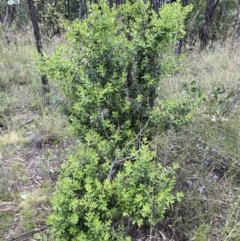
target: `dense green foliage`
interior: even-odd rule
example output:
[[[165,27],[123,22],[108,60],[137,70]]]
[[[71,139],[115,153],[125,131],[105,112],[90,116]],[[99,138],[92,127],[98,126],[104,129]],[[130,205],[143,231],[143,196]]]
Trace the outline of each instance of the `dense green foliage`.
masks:
[[[190,8],[182,8],[180,4],[166,5],[161,12],[161,18],[145,4],[137,1],[133,4],[127,3],[116,9],[110,9],[107,4],[102,4],[100,11],[97,5],[93,5],[89,18],[81,22],[77,21],[68,26],[68,32],[66,36],[70,44],[66,47],[60,47],[50,59],[45,59],[46,69],[42,68],[49,78],[61,81],[69,102],[69,107],[68,111],[71,115],[71,122],[80,137],[84,139],[85,134],[91,129],[116,145],[121,148],[130,140],[135,138],[138,133],[143,131],[145,124],[151,121],[150,115],[156,96],[156,91],[161,76],[174,71],[175,58],[169,58],[173,50],[173,46],[176,40],[184,36],[184,20]]]
[[[77,155],[73,156],[69,160],[63,167],[56,190],[52,198],[53,212],[48,221],[49,224],[53,226],[52,234],[55,240],[79,240],[83,241],[104,240],[131,240],[127,232],[131,231],[132,225],[154,225],[164,217],[165,210],[169,208],[169,205],[180,199],[182,193],[177,193],[176,197],[171,194],[175,184],[175,173],[176,165],[172,168],[164,168],[158,163],[154,161],[154,152],[150,151],[146,145],[142,145],[141,149],[137,152],[133,151],[131,160],[125,162],[123,170],[118,172],[116,176],[111,182],[105,178],[109,168],[107,163],[101,165],[101,157],[96,150],[92,148],[80,146]],[[99,144],[100,150],[104,149],[106,145]],[[126,223],[130,224],[127,231]]]
[[[67,110],[70,117],[71,124],[76,134],[83,144],[79,148],[79,153],[71,158],[63,167],[61,175],[52,199],[53,212],[49,219],[49,224],[53,226],[52,235],[57,240],[130,240],[128,234],[133,226],[141,227],[143,225],[148,228],[155,225],[163,219],[165,212],[169,205],[180,199],[181,193],[172,194],[175,183],[174,173],[177,165],[171,168],[163,168],[155,157],[155,151],[151,150],[153,134],[170,127],[165,125],[165,117],[170,115],[170,119],[177,127],[189,121],[190,107],[172,100],[167,103],[161,117],[154,110],[154,103],[157,96],[156,90],[163,75],[174,71],[177,60],[173,54],[173,47],[177,40],[184,37],[184,21],[191,7],[184,8],[178,3],[167,5],[161,10],[160,17],[143,1],[128,2],[117,8],[110,8],[104,0],[100,4],[92,5],[87,19],[67,24],[67,44],[60,46],[51,57],[46,57],[39,62],[41,72],[45,73],[50,79],[61,83],[68,102]],[[175,114],[181,118],[174,118]]]

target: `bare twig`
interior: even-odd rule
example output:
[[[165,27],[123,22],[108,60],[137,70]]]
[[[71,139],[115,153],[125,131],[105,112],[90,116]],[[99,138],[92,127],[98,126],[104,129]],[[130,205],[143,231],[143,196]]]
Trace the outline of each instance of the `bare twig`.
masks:
[[[24,241],[28,239],[30,237],[36,233],[43,231],[48,228],[46,227],[48,226],[42,226],[44,227],[34,229],[29,232],[27,232],[19,236],[12,239],[9,239],[9,241]]]
[[[158,232],[161,234],[162,238],[163,241],[176,241],[174,239],[170,239],[165,236],[161,231]]]
[[[118,161],[118,157],[116,157],[116,158],[111,164],[110,170],[107,178],[110,182],[112,179],[112,177],[115,172],[114,171],[115,166],[121,164],[122,164],[127,160],[134,158],[137,155],[131,155],[133,156],[126,157],[119,160]],[[145,129],[146,128],[149,121],[149,118],[143,127],[136,136],[133,140],[126,144],[126,146],[122,149],[120,153],[121,153],[132,143],[136,141]],[[135,153],[137,154],[139,151],[139,150]]]
[[[136,136],[133,140],[126,144],[126,146],[122,149],[120,153],[122,153],[131,143],[135,142],[146,128],[148,124],[150,118],[149,118],[143,127]]]
[[[36,119],[33,118],[31,119],[30,119],[19,125],[19,127],[21,127],[27,124],[33,123],[32,122]]]
[[[110,181],[112,180],[112,176],[114,172],[114,167],[117,165],[122,164],[127,160],[131,159],[135,157],[135,155],[131,155],[133,156],[123,158],[123,159],[113,161],[111,164],[111,166],[108,176],[107,180],[108,179]]]

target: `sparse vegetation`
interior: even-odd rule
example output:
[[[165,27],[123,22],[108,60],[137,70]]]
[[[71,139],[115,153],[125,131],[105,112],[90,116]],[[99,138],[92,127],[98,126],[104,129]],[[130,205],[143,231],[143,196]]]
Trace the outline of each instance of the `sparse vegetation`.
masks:
[[[0,240],[10,240],[15,237],[19,236],[45,224],[46,217],[50,211],[48,200],[57,177],[57,171],[59,166],[66,158],[70,149],[74,148],[73,141],[66,126],[66,118],[57,112],[57,104],[54,105],[51,110],[43,107],[41,96],[41,84],[40,79],[34,69],[34,47],[33,39],[29,37],[31,34],[17,36],[17,48],[14,43],[9,45],[1,39],[0,67],[1,69],[0,87],[1,92],[0,121],[0,187]],[[16,37],[14,32],[9,31],[7,35]]]

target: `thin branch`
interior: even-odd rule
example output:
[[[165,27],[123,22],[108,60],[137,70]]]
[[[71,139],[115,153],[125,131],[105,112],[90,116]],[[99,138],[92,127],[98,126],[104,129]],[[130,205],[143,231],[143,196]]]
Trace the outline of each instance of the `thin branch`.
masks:
[[[115,166],[123,163],[127,160],[134,158],[137,155],[131,155],[133,156],[123,158],[123,159],[118,160],[118,157],[116,157],[116,158],[111,164],[110,170],[107,178],[110,182],[112,179],[112,177],[115,172],[114,170]],[[122,149],[120,153],[122,153],[131,143],[135,142],[146,128],[150,118],[148,118],[148,119],[144,126],[143,127],[136,136],[133,140],[126,144],[126,146]],[[138,150],[136,154],[140,151]]]
[[[131,144],[137,140],[142,133],[146,128],[150,118],[150,116],[147,121],[143,127],[136,136],[133,140],[126,144],[126,145],[120,152],[120,153],[124,152],[125,149]],[[116,157],[115,161],[117,159]]]
[[[29,232],[27,232],[15,238],[11,239],[8,240],[10,241],[24,241],[28,239],[30,237],[36,233],[43,231],[46,229],[47,229],[48,226],[42,226],[44,227],[34,229]]]
[[[122,159],[113,161],[111,164],[111,167],[107,178],[110,182],[112,179],[112,177],[114,173],[114,167],[117,165],[122,164],[127,160],[129,160],[135,157],[135,155],[131,155],[133,156],[126,157]]]

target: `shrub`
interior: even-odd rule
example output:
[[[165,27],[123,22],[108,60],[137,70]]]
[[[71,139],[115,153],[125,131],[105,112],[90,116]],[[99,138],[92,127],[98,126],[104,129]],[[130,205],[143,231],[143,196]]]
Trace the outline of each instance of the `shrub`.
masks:
[[[165,210],[174,202],[181,197],[181,192],[175,196],[171,193],[175,183],[175,179],[174,175],[177,164],[172,168],[164,168],[158,163],[154,161],[154,152],[150,151],[147,145],[142,145],[141,149],[137,152],[133,151],[129,160],[125,162],[123,169],[117,173],[115,178],[111,181],[105,177],[109,174],[109,169],[101,162],[101,158],[95,149],[80,146],[77,155],[70,157],[69,161],[63,165],[62,171],[54,194],[52,200],[53,211],[47,223],[53,227],[52,234],[56,240],[62,240],[66,241],[71,240],[91,241],[100,240],[131,240],[128,233],[131,231],[131,225],[127,231],[126,223],[135,224],[140,227],[142,224],[154,225],[164,217]]]
[[[68,110],[72,124],[79,137],[83,139],[90,128],[121,148],[130,140],[136,136],[150,120],[151,112],[156,96],[156,92],[161,76],[174,70],[176,58],[169,58],[173,51],[172,47],[178,39],[184,36],[184,20],[191,7],[183,8],[177,3],[167,5],[160,11],[160,16],[150,9],[150,5],[142,1],[128,2],[119,7],[110,9],[103,0],[99,5],[91,5],[91,11],[88,18],[68,25],[66,37],[69,43],[58,48],[53,56],[44,60],[41,70],[47,74],[50,80],[61,81],[70,104]]]
[[[81,21],[76,21],[67,25],[67,44],[60,46],[52,57],[39,60],[40,71],[48,76],[52,80],[61,81],[69,104],[68,109],[71,125],[82,142],[77,155],[70,157],[69,161],[64,165],[52,200],[53,212],[48,222],[52,227],[52,235],[57,240],[119,240],[130,240],[128,228],[132,226],[155,225],[163,219],[165,211],[174,201],[180,199],[181,193],[173,194],[176,166],[164,168],[155,160],[155,153],[150,148],[149,142],[158,125],[163,125],[164,116],[157,118],[153,112],[157,89],[161,76],[174,70],[176,58],[168,57],[172,54],[175,41],[184,36],[184,20],[191,7],[182,8],[179,2],[165,6],[159,14],[155,13],[145,1],[138,1],[128,2],[118,7],[110,8],[104,0],[98,4],[92,5],[88,18]],[[188,112],[176,111],[178,103],[169,103],[169,112],[187,116]],[[180,124],[185,122],[180,118]]]

